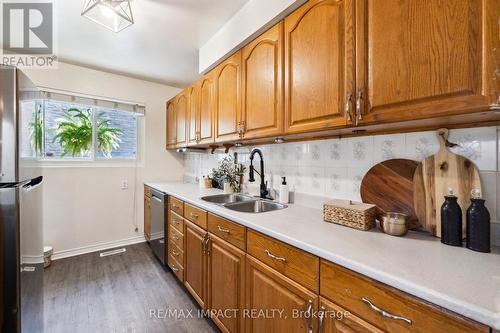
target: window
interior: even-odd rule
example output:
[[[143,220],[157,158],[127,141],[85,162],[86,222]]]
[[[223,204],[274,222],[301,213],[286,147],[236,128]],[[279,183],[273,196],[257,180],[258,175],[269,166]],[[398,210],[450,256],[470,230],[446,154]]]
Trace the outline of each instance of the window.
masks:
[[[53,100],[40,100],[21,103],[21,110],[22,140],[21,145],[23,158],[37,158],[45,160],[75,160],[86,161],[115,159],[120,160],[133,160],[137,159],[138,133],[137,113],[112,108]]]

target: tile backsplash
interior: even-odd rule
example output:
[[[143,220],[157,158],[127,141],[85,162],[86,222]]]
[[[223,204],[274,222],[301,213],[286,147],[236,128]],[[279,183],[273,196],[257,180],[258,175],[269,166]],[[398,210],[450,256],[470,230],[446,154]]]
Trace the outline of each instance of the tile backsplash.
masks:
[[[439,142],[435,131],[382,135],[277,144],[237,148],[239,162],[245,164],[248,170],[250,149],[258,147],[263,151],[265,166],[265,177],[272,189],[278,189],[281,177],[285,176],[290,187],[298,195],[308,195],[333,198],[360,200],[360,184],[366,172],[374,165],[384,160],[396,158],[405,158],[419,161],[437,152],[439,148]],[[500,127],[482,127],[450,130],[449,141],[459,144],[450,150],[473,161],[480,171],[483,193],[493,221],[500,221],[500,200],[499,139],[498,131]],[[225,154],[210,154],[188,153],[185,156],[185,179],[193,179],[209,174]],[[496,243],[500,242],[500,224],[495,224],[491,234]]]

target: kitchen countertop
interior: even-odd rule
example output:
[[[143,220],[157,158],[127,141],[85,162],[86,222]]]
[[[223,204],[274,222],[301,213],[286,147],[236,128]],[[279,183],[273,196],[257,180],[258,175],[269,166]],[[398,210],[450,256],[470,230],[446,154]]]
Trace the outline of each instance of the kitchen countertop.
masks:
[[[212,189],[200,189],[197,184],[175,183],[157,183],[151,182],[146,185],[179,198],[184,201],[263,233],[308,252],[413,295],[489,326],[495,329],[500,329],[500,248],[495,248],[488,254],[475,252],[467,249],[443,245],[437,238],[410,231],[404,238],[387,235],[376,229],[365,232],[329,223],[323,222],[322,210],[292,204],[286,209],[258,214],[236,212],[215,204],[201,200],[201,196],[219,194],[222,190]]]

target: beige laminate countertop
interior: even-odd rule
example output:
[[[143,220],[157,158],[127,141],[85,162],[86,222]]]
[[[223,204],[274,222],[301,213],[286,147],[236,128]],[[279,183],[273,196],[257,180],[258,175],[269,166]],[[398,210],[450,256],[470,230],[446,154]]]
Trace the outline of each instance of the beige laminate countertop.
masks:
[[[364,232],[333,224],[323,222],[322,210],[291,204],[286,209],[258,214],[236,212],[215,204],[201,200],[202,196],[223,193],[216,189],[200,189],[196,184],[174,183],[157,183],[151,182],[146,185],[179,198],[184,201],[268,235],[291,245],[430,302],[448,309],[496,329],[500,329],[500,248],[494,248],[492,253],[486,254],[444,245],[436,238],[413,232],[404,237],[393,237],[376,230]]]

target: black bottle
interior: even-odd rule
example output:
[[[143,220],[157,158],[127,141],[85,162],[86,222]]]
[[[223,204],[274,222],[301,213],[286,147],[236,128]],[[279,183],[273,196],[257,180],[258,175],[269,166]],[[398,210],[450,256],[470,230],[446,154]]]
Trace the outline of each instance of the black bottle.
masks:
[[[471,204],[467,211],[467,224],[466,228],[467,232],[467,238],[466,245],[469,249],[480,252],[491,252],[490,239],[490,215],[484,204],[485,200],[481,198],[480,190],[473,190],[471,201]]]
[[[449,188],[449,194],[445,196],[445,200],[441,208],[441,242],[448,245],[455,246],[462,246],[462,212],[460,207],[457,201],[457,197],[453,194],[453,190]]]

